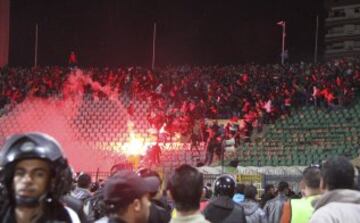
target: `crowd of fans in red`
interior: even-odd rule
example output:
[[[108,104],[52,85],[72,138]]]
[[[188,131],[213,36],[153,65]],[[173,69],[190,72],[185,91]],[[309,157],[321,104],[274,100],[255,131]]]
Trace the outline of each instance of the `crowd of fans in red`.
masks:
[[[84,68],[83,71],[102,86],[108,85],[115,92],[130,99],[147,100],[151,103],[147,118],[154,127],[161,128],[166,122],[166,128],[170,132],[190,133],[195,121],[207,118],[243,119],[248,128],[261,128],[262,123],[271,122],[281,115],[289,113],[291,108],[312,104],[329,108],[335,108],[345,106],[350,104],[359,90],[360,82],[360,58],[346,58],[318,64],[301,63],[284,65],[268,65],[248,64],[232,66],[196,66],[166,67],[161,69],[151,70],[139,67],[113,69],[109,68]],[[62,97],[63,86],[74,68],[54,67],[20,68],[1,68],[0,73],[0,107],[3,108],[7,104],[19,103],[29,95],[34,95],[40,97]],[[106,97],[105,93],[85,86],[85,90],[96,97]],[[134,109],[131,104],[127,107],[130,115]]]

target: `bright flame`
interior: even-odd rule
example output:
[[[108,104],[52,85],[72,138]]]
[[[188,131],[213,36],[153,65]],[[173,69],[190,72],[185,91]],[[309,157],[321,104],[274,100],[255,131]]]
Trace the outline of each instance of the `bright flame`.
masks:
[[[147,137],[142,137],[141,135],[137,134],[135,134],[133,129],[134,125],[131,121],[128,121],[128,126],[129,138],[128,142],[127,142],[122,146],[122,150],[125,155],[129,157],[129,156],[140,155],[145,155],[148,148],[150,146],[154,143],[149,139],[145,138]]]
[[[145,155],[147,149],[145,146],[144,142],[145,140],[138,137],[132,132],[130,134],[130,140],[123,145],[122,149],[125,155],[129,156],[132,155]]]

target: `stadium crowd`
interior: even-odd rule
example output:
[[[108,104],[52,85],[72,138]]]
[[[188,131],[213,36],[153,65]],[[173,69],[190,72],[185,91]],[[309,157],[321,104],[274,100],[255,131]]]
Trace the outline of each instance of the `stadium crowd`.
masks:
[[[194,167],[184,164],[175,169],[170,177],[164,179],[156,171],[145,169],[135,171],[126,169],[112,170],[111,176],[103,182],[92,182],[91,176],[85,173],[75,176],[55,139],[41,133],[27,133],[10,137],[2,147],[0,158],[0,222],[7,222],[158,222],[211,222],[215,223],[248,222],[272,223],[283,222],[358,222],[360,218],[360,193],[356,190],[354,166],[344,157],[331,157],[320,165],[307,167],[303,172],[301,198],[295,198],[287,182],[279,182],[276,189],[273,185],[267,185],[260,201],[257,188],[252,185],[237,185],[232,175],[220,175],[211,186],[205,185],[202,174]],[[111,69],[87,68],[81,69],[86,77],[78,91],[94,98],[110,98],[115,94],[117,98],[126,97],[129,101],[144,100],[151,104],[147,119],[152,126],[158,129],[165,125],[168,132],[190,134],[193,141],[206,140],[202,135],[206,132],[203,120],[207,118],[243,119],[243,126],[226,126],[223,135],[219,136],[218,125],[212,125],[208,132],[208,152],[205,163],[212,163],[212,155],[218,144],[218,137],[226,138],[239,132],[239,136],[247,140],[253,128],[261,130],[262,124],[272,122],[280,116],[289,114],[293,108],[312,104],[326,109],[335,109],[350,105],[359,92],[360,80],[360,58],[345,58],[317,65],[304,63],[285,65],[265,65],[247,64],[238,66],[168,67],[152,71],[139,67]],[[67,84],[77,72],[76,64],[69,67],[5,68],[0,69],[0,107],[6,111],[7,106],[22,102],[27,96],[64,98],[69,97]],[[133,109],[131,103],[127,109],[130,116]],[[194,131],[195,127],[200,129],[200,134]]]
[[[360,58],[344,58],[321,64],[299,63],[282,66],[278,65],[268,65],[248,64],[233,66],[201,66],[193,67],[188,66],[174,67],[167,67],[153,71],[139,67],[124,68],[86,68],[82,69],[84,73],[91,78],[91,82],[85,83],[84,91],[97,98],[114,95],[108,92],[115,92],[118,97],[125,96],[131,101],[135,99],[148,101],[151,105],[146,118],[152,126],[159,129],[166,124],[166,130],[171,133],[178,132],[184,134],[191,134],[198,120],[203,120],[207,118],[242,120],[240,128],[242,136],[246,138],[254,128],[261,130],[262,123],[273,122],[277,117],[289,113],[292,108],[313,104],[331,109],[349,105],[359,91],[360,73]],[[64,87],[68,81],[69,77],[74,71],[74,66],[66,67],[10,68],[1,68],[0,73],[0,107],[2,108],[6,105],[20,102],[30,95],[41,97],[66,97],[67,93]],[[127,108],[130,116],[134,110],[131,103]]]
[[[292,194],[288,182],[279,182],[277,189],[272,185],[267,186],[260,203],[257,195],[258,189],[252,185],[237,185],[233,175],[220,175],[211,185],[205,184],[203,174],[196,168],[186,164],[181,165],[175,169],[171,175],[165,179],[156,171],[144,168],[135,171],[128,169],[115,169],[103,183],[93,182],[91,176],[85,173],[81,173],[75,176],[66,159],[58,142],[52,137],[42,133],[27,133],[15,135],[9,138],[2,147],[0,163],[1,167],[0,183],[1,187],[0,204],[0,222],[95,222],[99,223],[110,222],[144,223],[148,222],[165,223],[191,222],[196,223],[267,223],[290,222],[303,223],[307,222],[318,223],[358,222],[360,218],[360,196],[354,167],[348,159],[342,156],[330,157],[319,165],[313,165],[305,168],[301,182],[301,198]]]

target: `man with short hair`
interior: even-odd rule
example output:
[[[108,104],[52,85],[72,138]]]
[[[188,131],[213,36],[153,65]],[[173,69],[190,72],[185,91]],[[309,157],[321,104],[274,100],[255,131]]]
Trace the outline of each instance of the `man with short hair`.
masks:
[[[91,181],[91,177],[89,174],[85,173],[80,173],[80,174],[77,180],[77,185],[75,189],[71,192],[71,196],[72,196],[77,199],[82,201],[83,203],[92,196],[91,192],[90,191]]]
[[[278,195],[274,198],[268,201],[267,202],[264,207],[264,210],[266,214],[268,221],[272,223],[276,223],[280,222],[280,217],[281,219],[283,205],[287,200],[287,194],[289,190],[289,184],[286,182],[280,181],[278,187]]]
[[[260,203],[260,207],[263,208],[264,208],[264,207],[267,202],[268,201],[274,198],[275,196],[275,188],[273,184],[267,184],[269,185],[265,185],[264,192],[261,197]]]
[[[27,133],[11,136],[5,143],[1,151],[1,168],[0,183],[3,187],[1,193],[3,201],[0,212],[0,221],[5,223],[10,222],[18,223],[29,222],[80,222],[76,213],[71,209],[64,206],[60,200],[62,196],[68,193],[71,188],[72,180],[66,158],[62,154],[61,147],[55,139],[45,134],[39,133]]]
[[[352,223],[359,222],[360,216],[360,192],[355,190],[354,189],[354,167],[346,157],[340,156],[330,158],[324,162],[321,168],[321,174],[320,187],[324,193],[315,203],[314,212],[310,221],[312,223],[334,223],[341,222]]]
[[[174,173],[169,180],[168,185],[168,192],[171,197],[175,203],[176,217],[173,217],[170,222],[173,223],[209,223],[200,212],[200,201],[202,193],[203,185],[203,177],[201,173],[195,168],[186,164],[184,164],[176,169]]]
[[[122,170],[109,177],[105,183],[103,192],[106,215],[108,217],[100,219],[98,222],[125,223],[147,223],[149,218],[150,208],[149,193],[153,192],[159,185],[159,181],[154,177],[142,178],[131,170]]]
[[[282,214],[281,223],[308,223],[310,219],[314,209],[312,205],[313,200],[319,196],[320,192],[320,171],[319,167],[313,166],[307,168],[303,171],[303,175],[302,182],[304,186],[303,195],[304,197],[300,199],[292,199],[284,203]]]

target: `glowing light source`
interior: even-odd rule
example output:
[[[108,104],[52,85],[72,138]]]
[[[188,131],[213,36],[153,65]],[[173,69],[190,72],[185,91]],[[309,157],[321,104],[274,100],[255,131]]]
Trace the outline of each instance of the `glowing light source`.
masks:
[[[149,146],[153,144],[153,142],[149,142],[151,141],[145,137],[141,136],[142,135],[135,134],[133,128],[134,128],[134,124],[130,121],[129,120],[127,124],[128,126],[129,138],[128,142],[124,143],[122,147],[122,151],[126,156],[139,155],[145,155],[147,150],[149,147]]]

